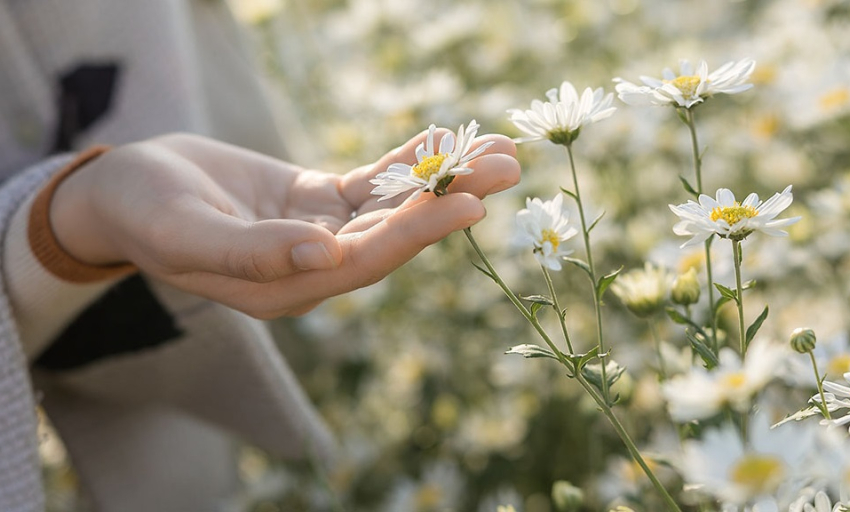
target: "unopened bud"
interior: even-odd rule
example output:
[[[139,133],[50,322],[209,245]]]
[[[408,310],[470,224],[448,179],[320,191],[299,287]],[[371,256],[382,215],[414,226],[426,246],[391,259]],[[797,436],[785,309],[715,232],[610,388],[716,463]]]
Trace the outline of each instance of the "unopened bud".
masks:
[[[687,306],[698,302],[700,295],[700,285],[695,267],[691,267],[688,271],[676,277],[673,283],[671,294],[671,298],[673,302],[680,305]]]
[[[554,483],[552,489],[552,499],[555,505],[555,509],[559,512],[575,512],[580,510],[584,502],[584,494],[581,489],[564,480],[559,480]]]
[[[790,340],[791,347],[796,351],[803,354],[811,352],[816,347],[816,336],[814,330],[807,328],[797,328],[792,332]]]

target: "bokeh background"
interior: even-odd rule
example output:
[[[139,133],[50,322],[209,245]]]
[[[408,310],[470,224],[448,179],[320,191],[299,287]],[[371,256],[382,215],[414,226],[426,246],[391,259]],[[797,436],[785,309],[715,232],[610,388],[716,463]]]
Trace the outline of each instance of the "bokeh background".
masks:
[[[507,108],[524,108],[564,80],[612,92],[614,76],[636,81],[640,75],[659,76],[664,67],[678,68],[679,59],[707,60],[711,70],[732,59],[755,58],[754,89],[741,95],[715,97],[695,110],[701,145],[706,148],[703,174],[706,191],[726,186],[741,196],[753,191],[765,198],[793,183],[795,198],[791,214],[804,216],[785,239],[752,238],[745,243],[745,277],[759,282],[749,296],[748,324],[769,300],[772,313],[762,332],[784,341],[794,327],[811,326],[848,362],[847,323],[850,292],[850,2],[837,0],[464,0],[231,0],[231,8],[245,28],[246,44],[256,55],[294,162],[340,173],[373,160],[433,123],[454,128],[475,118],[485,131],[521,135],[507,120]],[[471,265],[474,255],[460,234],[428,249],[382,283],[329,301],[305,317],[273,322],[283,351],[341,444],[341,464],[325,473],[312,465],[285,463],[245,446],[240,471],[248,491],[233,508],[255,511],[495,512],[497,505],[511,504],[526,512],[554,512],[552,484],[564,479],[585,490],[585,510],[603,510],[613,498],[644,493],[646,483],[603,418],[579,389],[547,361],[503,354],[511,345],[539,342],[497,287]],[[640,268],[648,260],[678,273],[702,251],[684,252],[671,229],[676,220],[666,205],[687,201],[678,176],[693,180],[689,133],[671,108],[629,107],[616,100],[616,115],[583,131],[575,147],[584,199],[592,214],[606,212],[592,237],[601,270]],[[514,189],[487,199],[488,217],[474,228],[475,235],[505,279],[522,295],[545,292],[534,258],[513,245],[514,215],[529,195],[550,198],[570,182],[563,149],[543,142],[519,146],[524,181]],[[627,427],[647,450],[670,435],[655,373],[641,371],[652,365],[648,323],[633,317],[611,293],[604,310],[608,344],[627,372],[617,386]],[[42,448],[52,512],[87,511],[59,441],[46,430]],[[590,348],[595,335],[590,288],[580,271],[571,267],[555,276],[577,345]],[[719,282],[735,283],[726,244],[715,244],[715,274]],[[660,335],[673,348],[686,346],[680,326],[658,317]],[[736,318],[730,307],[728,324],[734,333]]]

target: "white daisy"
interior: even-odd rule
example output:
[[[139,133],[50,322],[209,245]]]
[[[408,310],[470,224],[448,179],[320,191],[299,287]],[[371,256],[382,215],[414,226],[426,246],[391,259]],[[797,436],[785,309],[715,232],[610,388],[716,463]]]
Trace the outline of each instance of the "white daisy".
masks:
[[[576,235],[578,231],[569,224],[569,213],[563,206],[563,196],[559,193],[551,200],[543,202],[538,198],[526,198],[526,208],[519,211],[516,216],[517,222],[520,229],[520,243],[532,246],[534,255],[540,264],[552,270],[562,270],[561,259],[570,254],[572,250],[565,250],[563,242]]]
[[[749,410],[753,396],[760,391],[774,378],[776,371],[790,354],[790,349],[784,344],[772,343],[763,338],[757,338],[749,346],[746,360],[742,363],[738,354],[728,347],[721,350],[719,356],[719,365],[710,371],[700,366],[694,366],[689,373],[676,376],[662,384],[662,393],[668,403],[668,410],[673,420],[680,423],[709,418],[721,412],[724,407],[728,406],[737,411],[744,412]]]
[[[777,193],[765,202],[760,202],[757,194],[752,193],[742,202],[736,201],[734,195],[729,189],[721,188],[716,193],[716,199],[704,194],[699,195],[698,203],[692,200],[680,205],[669,205],[670,209],[682,219],[672,230],[678,235],[693,237],[682,245],[683,248],[701,243],[714,234],[737,241],[742,240],[756,230],[772,236],[787,236],[786,232],[779,229],[790,225],[798,221],[800,217],[775,220],[773,219],[791,204],[793,198],[790,185],[781,193]]]
[[[848,509],[842,503],[838,502],[833,506],[827,494],[822,491],[820,491],[815,494],[812,504],[808,503],[812,500],[807,496],[805,496],[793,503],[789,509],[789,512],[839,512]]]
[[[369,182],[377,186],[372,191],[372,195],[381,195],[380,201],[388,199],[405,192],[415,190],[412,197],[416,197],[423,192],[430,191],[442,196],[455,176],[469,174],[474,170],[465,165],[480,155],[492,145],[492,141],[481,144],[474,150],[470,151],[479,127],[475,120],[471,120],[466,130],[462,124],[457,131],[457,145],[455,134],[449,132],[440,139],[439,149],[435,148],[434,138],[436,126],[430,125],[426,140],[415,149],[417,163],[413,165],[402,163],[392,163],[386,171],[379,174]]]
[[[816,426],[803,424],[790,424],[778,429],[770,429],[766,416],[762,414],[750,417],[747,443],[742,442],[740,433],[734,425],[727,423],[720,427],[705,431],[701,439],[685,441],[680,467],[687,486],[695,486],[726,503],[747,509],[747,505],[764,504],[764,509],[779,509],[768,504],[776,504],[786,509],[806,484],[804,474],[807,457],[812,447]]]
[[[656,266],[646,261],[644,269],[637,269],[620,276],[611,286],[612,292],[626,305],[629,310],[639,317],[644,318],[662,310],[665,304],[672,285],[673,277],[665,268]]]
[[[668,67],[663,70],[661,79],[644,76],[639,77],[643,85],[639,85],[620,78],[614,79],[619,97],[624,103],[641,106],[646,105],[663,106],[670,105],[678,107],[690,108],[717,93],[736,94],[750,89],[753,85],[747,82],[755,67],[755,61],[747,58],[737,62],[731,61],[709,74],[707,62],[702,59],[695,70],[688,60],[680,60],[680,71],[678,75]]]
[[[617,108],[612,107],[613,93],[605,95],[602,88],[592,89],[586,87],[580,98],[575,88],[570,82],[564,81],[559,88],[554,88],[547,91],[548,102],[533,99],[530,110],[509,109],[510,121],[529,136],[516,139],[517,142],[528,142],[542,140],[549,140],[553,143],[567,145],[577,138],[580,130],[583,126],[610,117]]]

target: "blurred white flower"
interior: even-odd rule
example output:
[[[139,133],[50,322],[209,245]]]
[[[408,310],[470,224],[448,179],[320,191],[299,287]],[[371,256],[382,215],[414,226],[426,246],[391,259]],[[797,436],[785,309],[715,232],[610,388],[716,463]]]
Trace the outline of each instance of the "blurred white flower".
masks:
[[[730,423],[706,431],[700,440],[687,440],[683,447],[683,454],[680,464],[686,484],[695,486],[729,504],[736,506],[743,506],[764,503],[766,507],[752,510],[781,510],[775,506],[787,508],[806,484],[806,459],[813,445],[814,431],[811,424],[791,424],[771,430],[764,414],[749,417],[747,441],[743,442],[736,426]]]
[[[610,117],[617,108],[612,107],[613,93],[605,95],[602,88],[592,89],[586,87],[580,98],[575,88],[570,82],[564,81],[559,88],[553,88],[547,91],[548,102],[533,99],[530,110],[508,109],[510,122],[529,136],[516,139],[517,142],[528,142],[542,140],[548,140],[556,144],[567,145],[577,138],[580,129],[584,126]]]
[[[455,134],[449,132],[442,137],[438,148],[436,148],[434,139],[436,126],[430,124],[426,141],[420,144],[416,149],[417,164],[392,163],[386,171],[379,174],[369,182],[377,186],[370,193],[383,196],[379,201],[391,198],[408,191],[415,190],[412,197],[416,197],[424,191],[430,191],[438,194],[445,193],[445,189],[455,176],[469,174],[474,170],[465,165],[488,149],[493,143],[492,141],[484,143],[471,150],[479,125],[473,119],[465,130],[462,124],[457,131],[457,144]]]
[[[734,195],[729,189],[721,188],[716,192],[716,199],[704,194],[700,194],[698,203],[691,200],[684,204],[668,206],[682,220],[673,227],[674,234],[693,237],[682,245],[683,248],[701,243],[714,234],[737,241],[742,240],[756,230],[772,236],[787,236],[786,232],[779,229],[790,225],[798,221],[800,217],[775,220],[773,219],[791,204],[793,198],[790,185],[782,192],[761,203],[757,194],[752,193],[742,202],[736,201]]]
[[[569,224],[569,213],[563,206],[563,195],[559,193],[550,201],[542,201],[538,198],[526,198],[526,208],[519,211],[515,217],[520,230],[520,243],[532,246],[534,255],[540,264],[552,270],[562,270],[561,259],[573,252],[564,248],[563,243],[579,232]]]
[[[675,376],[662,385],[662,392],[668,403],[668,410],[674,421],[683,422],[708,418],[718,413],[727,405],[740,412],[749,411],[752,397],[766,386],[774,377],[776,373],[790,353],[790,349],[784,344],[772,343],[765,338],[758,338],[749,345],[746,360],[742,363],[738,354],[728,347],[721,349],[719,356],[719,365],[710,371],[700,366],[694,366],[689,373]]]
[[[644,76],[639,77],[643,85],[638,85],[620,78],[614,78],[619,98],[628,105],[650,105],[661,106],[672,105],[678,107],[690,108],[715,94],[736,94],[752,88],[753,84],[747,82],[755,67],[755,60],[745,59],[737,62],[729,61],[709,75],[707,61],[701,60],[695,70],[690,62],[686,60],[680,61],[680,71],[678,75],[668,67],[663,70],[661,79]]]
[[[644,268],[630,271],[620,276],[611,286],[611,291],[637,316],[643,318],[663,310],[672,285],[673,277],[665,268],[656,266],[646,261]]]

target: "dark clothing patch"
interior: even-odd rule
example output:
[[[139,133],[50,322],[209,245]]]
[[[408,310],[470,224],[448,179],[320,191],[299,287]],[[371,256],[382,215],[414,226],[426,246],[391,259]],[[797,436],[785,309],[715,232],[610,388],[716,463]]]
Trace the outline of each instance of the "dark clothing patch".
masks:
[[[77,66],[59,78],[58,121],[54,145],[54,152],[64,152],[72,149],[75,138],[108,112],[111,107],[120,67],[114,63],[85,63]]]
[[[183,334],[168,311],[161,305],[143,278],[138,273],[120,282],[95,302],[64,330],[48,349],[34,362],[35,366],[49,370],[71,370],[116,355],[135,352],[158,346],[175,339]]]

